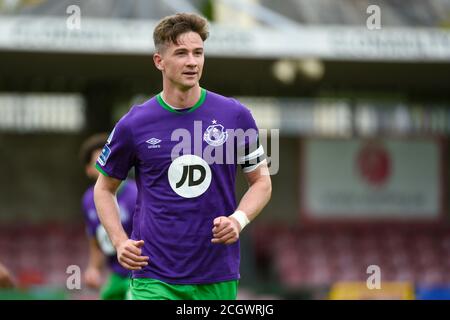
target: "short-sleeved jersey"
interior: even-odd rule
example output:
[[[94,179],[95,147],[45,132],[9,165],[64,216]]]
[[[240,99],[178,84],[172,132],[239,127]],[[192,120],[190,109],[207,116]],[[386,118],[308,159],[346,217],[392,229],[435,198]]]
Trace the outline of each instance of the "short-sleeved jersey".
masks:
[[[93,186],[91,186],[84,194],[82,198],[82,207],[84,214],[86,225],[86,231],[89,237],[96,239],[100,247],[100,248],[107,258],[107,263],[112,271],[124,277],[128,276],[130,274],[129,270],[123,268],[117,260],[116,251],[99,219],[94,202],[94,197]],[[132,232],[133,216],[135,210],[137,197],[137,188],[135,182],[132,180],[126,180],[120,187],[117,194],[118,203],[120,211],[120,216],[123,227],[125,231],[129,236]]]
[[[141,270],[132,272],[135,278],[151,278],[174,284],[204,284],[239,279],[239,242],[229,245],[211,243],[213,222],[216,217],[230,215],[236,210],[235,185],[236,170],[240,164],[245,172],[250,172],[264,161],[264,150],[259,144],[257,126],[249,110],[237,101],[202,89],[200,98],[196,105],[186,110],[175,110],[167,104],[159,94],[141,105],[135,106],[116,124],[96,164],[97,168],[105,175],[118,179],[124,179],[131,167],[135,167],[135,176],[138,189],[138,205],[140,209],[134,218],[132,239],[146,241],[141,253],[149,257],[148,265]]]

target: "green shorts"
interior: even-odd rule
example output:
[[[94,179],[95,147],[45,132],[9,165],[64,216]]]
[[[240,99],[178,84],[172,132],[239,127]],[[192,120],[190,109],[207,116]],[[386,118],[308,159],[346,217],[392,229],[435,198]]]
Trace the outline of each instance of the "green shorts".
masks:
[[[238,284],[238,280],[227,281],[209,284],[199,285],[169,284],[155,279],[141,278],[133,278],[130,285],[131,291],[130,299],[135,300],[236,300]]]
[[[100,294],[100,298],[103,300],[126,300],[128,297],[130,285],[130,277],[123,277],[120,275],[115,273],[111,273],[106,283],[102,288]]]

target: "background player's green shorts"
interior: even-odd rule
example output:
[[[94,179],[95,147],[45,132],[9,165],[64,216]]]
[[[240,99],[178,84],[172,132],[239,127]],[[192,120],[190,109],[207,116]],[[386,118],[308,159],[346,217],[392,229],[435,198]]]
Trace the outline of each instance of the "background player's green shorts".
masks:
[[[158,280],[145,278],[136,278],[131,280],[130,289],[131,287],[130,298],[133,300],[236,300],[238,284],[238,280],[228,281],[210,284],[198,285],[185,285],[169,284]]]
[[[123,300],[127,299],[130,287],[130,277],[123,277],[113,272],[109,276],[108,280],[101,290],[100,297],[103,300]]]

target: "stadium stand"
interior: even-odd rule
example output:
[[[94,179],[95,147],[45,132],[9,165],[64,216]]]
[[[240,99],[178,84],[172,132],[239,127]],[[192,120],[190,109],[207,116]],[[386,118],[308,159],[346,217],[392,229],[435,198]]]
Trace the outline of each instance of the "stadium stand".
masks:
[[[60,287],[64,285],[68,276],[65,272],[70,265],[76,265],[83,269],[87,262],[87,244],[84,233],[84,227],[80,225],[68,225],[60,223],[55,223],[48,222],[37,225],[17,224],[5,224],[0,226],[0,257],[12,271],[17,279],[19,288],[27,288],[39,285],[53,287]]]
[[[305,228],[267,225],[257,228],[253,234],[256,250],[257,260],[261,263],[269,261],[274,273],[285,286],[293,289],[305,286],[327,286],[333,283],[343,281],[366,281],[368,277],[367,267],[371,265],[378,265],[382,271],[381,276],[384,281],[405,281],[413,283],[419,286],[427,286],[450,282],[450,276],[447,271],[450,266],[450,231],[449,227],[409,226],[395,226],[329,227]]]

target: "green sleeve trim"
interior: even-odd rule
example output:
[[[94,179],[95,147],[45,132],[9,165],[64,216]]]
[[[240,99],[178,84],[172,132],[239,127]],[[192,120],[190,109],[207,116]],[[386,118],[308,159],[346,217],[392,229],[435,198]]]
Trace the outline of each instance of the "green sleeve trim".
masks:
[[[170,112],[178,114],[184,114],[184,113],[174,109],[164,101],[161,95],[161,93],[159,93],[156,97],[157,100],[160,105],[165,109]],[[201,94],[199,99],[195,105],[188,111],[186,113],[190,113],[194,111],[200,107],[204,102],[206,98],[207,91],[203,88],[201,88]]]
[[[109,177],[109,176],[98,164],[97,162],[95,165],[95,168],[102,174],[107,177]]]

